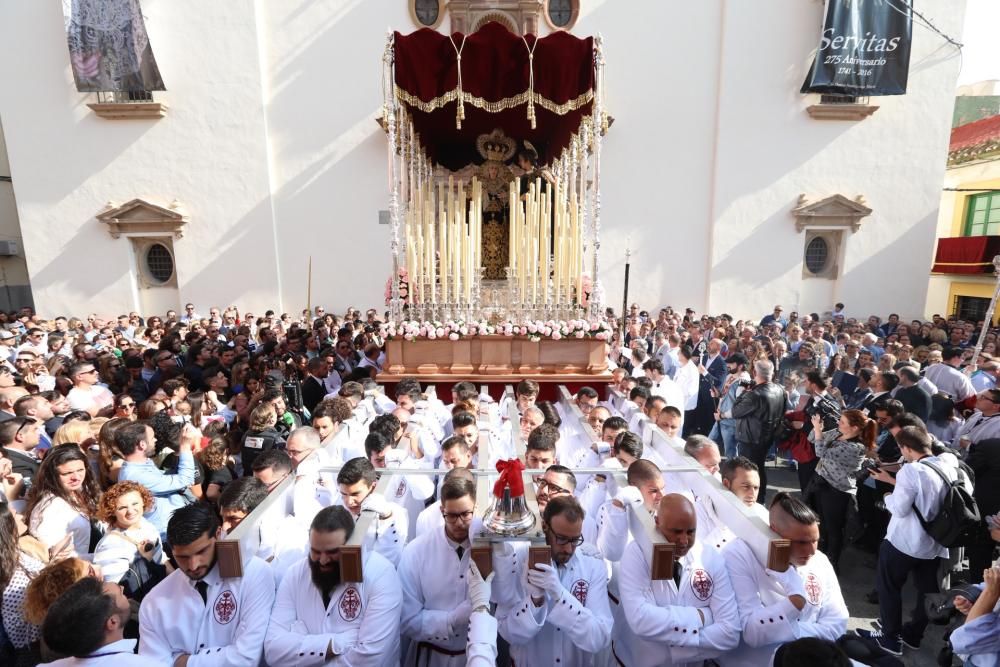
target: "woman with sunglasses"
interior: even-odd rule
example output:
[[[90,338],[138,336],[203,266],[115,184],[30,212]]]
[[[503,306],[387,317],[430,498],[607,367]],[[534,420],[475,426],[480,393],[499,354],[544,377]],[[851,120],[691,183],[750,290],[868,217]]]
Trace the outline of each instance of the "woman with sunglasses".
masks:
[[[53,447],[42,463],[28,495],[26,511],[30,533],[50,549],[68,534],[72,536],[72,555],[87,558],[100,535],[95,523],[99,496],[97,482],[84,452],[76,444],[66,444]]]

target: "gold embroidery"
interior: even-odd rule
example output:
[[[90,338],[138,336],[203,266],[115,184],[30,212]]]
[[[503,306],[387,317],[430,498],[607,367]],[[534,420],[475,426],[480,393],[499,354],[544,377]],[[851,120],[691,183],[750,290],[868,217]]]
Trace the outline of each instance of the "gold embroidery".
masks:
[[[490,113],[499,113],[527,103],[530,95],[529,91],[494,102],[488,101],[480,97],[471,95],[466,91],[462,91],[462,97],[465,104],[469,104]],[[456,88],[426,103],[396,85],[395,89],[396,99],[425,113],[430,113],[458,99],[460,91]],[[593,90],[589,90],[579,96],[564,103],[558,104],[535,93],[533,97],[534,103],[557,115],[565,115],[571,111],[575,111],[592,102],[594,95]]]

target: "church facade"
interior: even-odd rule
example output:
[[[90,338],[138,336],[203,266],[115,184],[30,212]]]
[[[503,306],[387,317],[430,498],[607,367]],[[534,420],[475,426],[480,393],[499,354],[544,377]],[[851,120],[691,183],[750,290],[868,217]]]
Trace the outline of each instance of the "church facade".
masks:
[[[626,250],[632,251],[629,302],[758,317],[780,302],[787,311],[824,312],[841,300],[855,316],[894,311],[905,317],[923,317],[960,59],[954,47],[915,21],[907,95],[846,100],[798,93],[819,39],[825,3],[815,0],[667,2],[660,0],[444,0],[232,1],[142,0],[146,29],[167,90],[141,99],[109,100],[76,91],[59,3],[16,2],[0,4],[0,114],[10,171],[14,202],[0,221],[0,238],[19,238],[35,307],[47,315],[115,311],[163,312],[192,300],[201,308],[234,304],[257,313],[268,307],[296,313],[310,302],[333,310],[382,304],[390,270],[386,133],[379,125],[382,97],[380,71],[387,27],[407,34],[424,24],[441,32],[474,30],[484,20],[498,20],[518,32],[569,29],[574,35],[602,35],[607,64],[606,107],[613,121],[601,148],[601,276],[608,304],[620,308]],[[965,0],[923,0],[919,10],[946,34],[960,37]]]

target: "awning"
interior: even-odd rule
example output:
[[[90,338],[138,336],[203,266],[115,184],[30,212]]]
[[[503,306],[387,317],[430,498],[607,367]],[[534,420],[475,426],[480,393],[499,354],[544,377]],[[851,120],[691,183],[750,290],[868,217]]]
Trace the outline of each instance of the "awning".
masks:
[[[970,275],[977,274],[994,274],[993,258],[1000,253],[1000,236],[969,236],[938,239],[935,259],[931,272],[942,274]]]

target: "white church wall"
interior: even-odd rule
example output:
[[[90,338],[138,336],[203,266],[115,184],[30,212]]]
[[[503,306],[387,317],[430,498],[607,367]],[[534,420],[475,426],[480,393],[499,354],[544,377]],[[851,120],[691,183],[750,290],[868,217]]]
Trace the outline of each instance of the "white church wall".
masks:
[[[133,283],[135,268],[126,238],[113,239],[94,216],[110,201],[120,204],[137,196],[165,206],[177,199],[190,217],[181,240],[173,240],[180,301],[193,300],[205,311],[208,305],[235,303],[257,309],[277,303],[277,280],[255,15],[251,0],[209,3],[192,0],[148,0],[142,4],[148,31],[168,91],[155,96],[170,107],[166,118],[155,120],[108,120],[97,117],[86,105],[94,97],[76,92],[72,81],[60,4],[43,2],[1,3],[0,8],[0,81],[0,114],[3,118],[35,304],[41,313],[80,313],[95,309],[108,316],[137,306]]]
[[[74,90],[58,3],[0,3],[0,102],[35,302],[43,312],[133,308],[133,268],[125,239],[113,240],[93,217],[107,203],[141,197],[166,206],[177,199],[190,219],[183,239],[174,241],[180,301],[296,311],[305,306],[308,257],[313,256],[312,302],[333,310],[380,305],[389,268],[389,227],[378,224],[378,210],[388,208],[385,137],[375,122],[381,103],[380,67],[386,29],[415,30],[405,0],[343,0],[336,2],[241,0],[209,4],[185,0],[145,0],[142,11],[168,92],[155,96],[171,107],[163,120],[111,121],[97,118],[84,104],[93,99]],[[924,307],[958,59],[940,37],[915,24],[908,95],[873,99],[880,111],[863,121],[819,121],[803,110],[816,99],[798,94],[821,24],[823,2],[806,1],[666,3],[658,0],[584,1],[575,35],[602,34],[606,43],[608,109],[616,120],[604,142],[601,274],[608,304],[620,308],[626,244],[633,249],[630,300],[651,307],[668,304],[757,316],[781,302],[788,309],[827,310],[831,299],[844,300],[851,310],[921,315]],[[802,282],[803,233],[796,232],[790,212],[803,192],[812,201],[834,194],[863,195],[873,211],[857,234],[846,234],[841,276],[835,283]],[[920,9],[947,33],[960,37],[964,1],[926,0]]]

